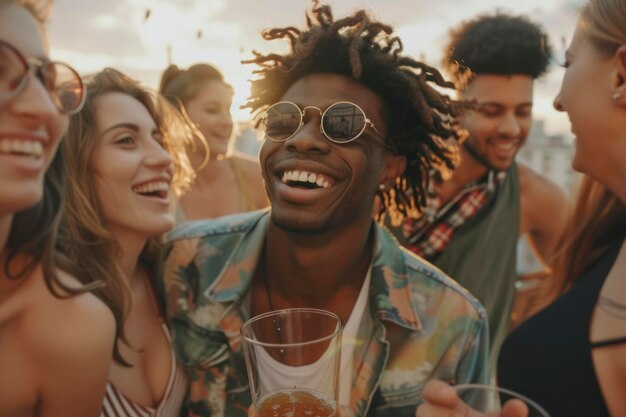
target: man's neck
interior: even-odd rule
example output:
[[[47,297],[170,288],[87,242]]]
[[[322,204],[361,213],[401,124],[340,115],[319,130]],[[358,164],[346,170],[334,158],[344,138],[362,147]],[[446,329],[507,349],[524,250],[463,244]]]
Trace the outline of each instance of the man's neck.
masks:
[[[476,159],[465,147],[461,147],[461,163],[454,171],[452,177],[441,184],[437,185],[437,193],[444,203],[451,200],[469,183],[478,179],[487,173],[489,170],[486,166]]]
[[[373,220],[368,227],[345,228],[339,233],[334,230],[320,235],[296,235],[292,232],[287,232],[270,223],[266,242],[264,270],[260,273],[265,274],[275,298],[282,300],[284,304],[275,307],[279,308],[292,307],[312,307],[335,311],[339,309],[337,301],[345,294],[358,294],[371,262],[373,243]]]

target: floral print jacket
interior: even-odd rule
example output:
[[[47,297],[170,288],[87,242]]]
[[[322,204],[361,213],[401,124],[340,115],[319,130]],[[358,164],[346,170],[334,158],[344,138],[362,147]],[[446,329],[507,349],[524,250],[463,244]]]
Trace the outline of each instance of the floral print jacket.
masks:
[[[374,329],[359,329],[369,336],[355,351],[352,377],[351,406],[357,417],[414,416],[416,407],[420,404],[422,387],[428,379],[435,378],[455,383],[487,383],[486,367],[488,329],[484,309],[470,294],[435,267],[401,248],[396,241],[383,227],[376,225],[374,252],[371,268],[370,309],[374,322]],[[174,347],[190,376],[190,388],[183,415],[245,417],[251,399],[241,344],[240,327],[247,318],[243,304],[263,246],[270,214],[266,209],[212,220],[195,221],[183,224],[168,236],[164,277],[159,288],[173,336]]]

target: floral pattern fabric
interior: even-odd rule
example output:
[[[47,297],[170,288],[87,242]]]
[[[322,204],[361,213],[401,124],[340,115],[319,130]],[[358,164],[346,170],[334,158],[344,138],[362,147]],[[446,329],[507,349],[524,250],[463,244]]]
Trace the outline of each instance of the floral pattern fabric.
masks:
[[[421,400],[421,390],[427,380],[435,378],[455,383],[487,383],[486,367],[488,330],[484,309],[469,293],[433,266],[400,247],[395,239],[381,226],[376,225],[374,252],[371,269],[370,305],[375,329],[358,329],[359,337],[365,341],[355,352],[352,373],[351,407],[357,417],[413,416]],[[270,215],[267,209],[213,220],[202,220],[184,224],[169,234],[164,275],[160,290],[172,331],[174,347],[189,375],[190,389],[184,413],[187,417],[212,416],[245,417],[251,401],[239,330],[246,317],[245,298],[261,254]]]

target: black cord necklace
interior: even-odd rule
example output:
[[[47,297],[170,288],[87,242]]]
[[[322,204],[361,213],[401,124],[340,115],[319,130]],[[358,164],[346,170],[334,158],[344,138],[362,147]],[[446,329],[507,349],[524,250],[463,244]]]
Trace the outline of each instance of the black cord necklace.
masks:
[[[266,296],[270,312],[274,312],[276,310],[272,301],[271,291],[269,285],[269,281],[267,271],[267,264],[265,258],[265,253],[263,253],[262,263],[262,268],[261,273],[265,289]],[[272,319],[277,338],[280,344],[284,344],[281,330],[281,322],[279,317],[276,316]],[[284,354],[284,350],[282,347],[279,352],[281,355]]]

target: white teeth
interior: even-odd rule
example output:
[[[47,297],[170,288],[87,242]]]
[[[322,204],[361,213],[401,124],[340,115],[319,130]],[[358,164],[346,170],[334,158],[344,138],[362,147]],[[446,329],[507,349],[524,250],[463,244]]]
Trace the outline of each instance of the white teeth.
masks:
[[[511,150],[515,148],[517,146],[518,142],[517,140],[510,142],[496,142],[494,143],[495,147],[496,147],[503,150]]]
[[[307,182],[312,184],[316,184],[318,187],[327,188],[331,187],[331,182],[321,174],[304,171],[292,170],[294,171],[285,171],[282,176],[282,182],[285,183],[292,181],[303,182]]]
[[[3,140],[0,140],[0,153],[17,153],[21,154],[30,155],[36,157],[42,156],[44,150],[43,146],[40,142],[36,141],[31,141],[15,139],[7,139]]]
[[[153,182],[141,185],[133,188],[134,192],[142,194],[155,192],[158,191],[169,191],[170,186],[168,182],[162,181],[156,181],[158,182]]]

